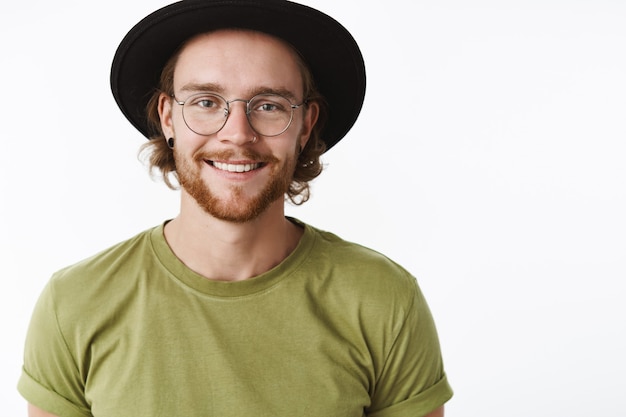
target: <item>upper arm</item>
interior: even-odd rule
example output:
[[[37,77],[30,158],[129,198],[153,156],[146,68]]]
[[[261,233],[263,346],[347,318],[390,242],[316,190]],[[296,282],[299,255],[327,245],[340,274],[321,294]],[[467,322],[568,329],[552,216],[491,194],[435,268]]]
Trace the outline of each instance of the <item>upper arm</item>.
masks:
[[[426,417],[444,417],[444,406],[441,406],[441,407],[437,409],[425,416]],[[45,415],[44,417],[46,417]]]
[[[29,403],[28,406],[28,417],[56,417],[58,416],[49,413]]]
[[[372,396],[372,404],[369,410],[374,416],[390,414],[389,408],[393,407],[395,413],[399,415],[403,413],[429,417],[443,417],[443,411],[438,409],[427,414],[423,414],[437,406],[441,406],[452,397],[452,390],[448,383],[444,368],[439,341],[434,320],[422,293],[415,282],[412,304],[410,304],[395,338],[389,338],[394,342],[381,361],[383,365],[376,381],[376,388]]]
[[[83,362],[79,356],[69,349],[78,345],[74,339],[66,337],[62,330],[64,326],[71,330],[66,333],[72,335],[81,333],[72,330],[72,326],[75,321],[70,314],[64,313],[60,315],[56,305],[65,303],[57,303],[52,279],[43,290],[35,306],[28,329],[24,349],[24,362],[18,385],[18,390],[27,403],[35,404],[34,408],[28,407],[29,417],[49,417],[55,415],[44,413],[39,406],[60,416],[76,415],[85,416],[89,415],[89,405],[84,397],[84,389],[83,372],[78,364]],[[59,317],[64,317],[65,324],[59,321]]]

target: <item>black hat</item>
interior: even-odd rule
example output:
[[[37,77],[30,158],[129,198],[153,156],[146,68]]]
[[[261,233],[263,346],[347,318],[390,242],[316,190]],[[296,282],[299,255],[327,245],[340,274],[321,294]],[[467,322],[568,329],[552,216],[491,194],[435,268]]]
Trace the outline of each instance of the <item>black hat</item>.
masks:
[[[328,118],[321,135],[328,150],[345,136],[358,118],[364,99],[366,79],[363,58],[359,48],[354,39],[346,29],[333,18],[315,9],[285,0],[183,0],[160,9],[147,16],[132,28],[120,43],[113,60],[111,72],[111,87],[116,102],[129,121],[146,137],[150,136],[146,113],[147,102],[157,88],[161,72],[165,64],[185,41],[197,34],[223,28],[242,28],[263,32],[277,37],[292,45],[301,55],[311,71],[317,88],[324,97],[328,106]]]

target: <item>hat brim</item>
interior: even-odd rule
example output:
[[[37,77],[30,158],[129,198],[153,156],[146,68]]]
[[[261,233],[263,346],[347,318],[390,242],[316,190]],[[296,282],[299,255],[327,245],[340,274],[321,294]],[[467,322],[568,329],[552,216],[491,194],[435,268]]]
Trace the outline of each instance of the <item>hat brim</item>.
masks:
[[[312,73],[317,88],[324,97],[328,107],[328,119],[320,135],[328,150],[343,138],[354,124],[361,110],[365,93],[366,78],[363,58],[357,43],[347,30],[333,18],[313,8],[283,0],[183,0],[160,9],[147,16],[132,28],[120,43],[113,60],[111,72],[111,86],[114,97],[123,114],[145,137],[151,137],[146,116],[147,103],[157,87],[162,69],[168,60],[186,40],[198,34],[222,28],[241,28],[263,32],[280,38],[292,45],[302,56]]]

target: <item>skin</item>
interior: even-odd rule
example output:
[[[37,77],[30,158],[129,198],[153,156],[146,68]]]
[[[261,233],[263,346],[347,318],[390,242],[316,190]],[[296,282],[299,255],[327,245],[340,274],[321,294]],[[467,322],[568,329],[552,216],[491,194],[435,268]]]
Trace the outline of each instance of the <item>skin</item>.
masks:
[[[182,108],[163,94],[160,103],[160,113],[165,136],[176,138],[175,153],[182,183],[180,215],[165,226],[165,236],[175,254],[192,270],[210,279],[229,281],[243,280],[262,274],[277,265],[294,250],[302,234],[302,230],[285,219],[283,189],[268,202],[261,204],[258,200],[276,181],[289,184],[297,150],[305,145],[318,114],[317,104],[296,110],[291,126],[279,136],[266,138],[253,131],[246,118],[244,103],[233,103],[227,123],[220,131],[210,136],[201,136],[188,129],[182,117]],[[178,100],[184,100],[205,85],[229,100],[237,98],[248,99],[264,89],[291,92],[293,103],[302,101],[302,80],[293,52],[281,42],[263,34],[239,31],[221,31],[197,37],[188,44],[181,54],[174,73],[174,90]],[[234,164],[263,163],[259,169],[243,173],[231,173],[220,170],[205,161],[215,161]],[[191,188],[192,183],[204,188],[202,193]],[[232,213],[231,219],[225,218],[224,213]]]
[[[283,189],[290,181],[298,149],[304,146],[317,119],[319,109],[315,103],[296,111],[291,126],[279,136],[266,138],[253,131],[246,118],[244,104],[237,102],[232,105],[232,112],[222,130],[210,136],[201,136],[188,129],[182,117],[182,108],[165,95],[161,95],[159,112],[165,137],[175,137],[175,155],[182,184],[180,214],[165,226],[165,236],[174,253],[190,268],[208,279],[231,281],[244,280],[262,274],[280,263],[294,250],[304,231],[285,219]],[[198,86],[208,86],[228,100],[237,98],[250,99],[262,88],[290,92],[294,103],[302,102],[302,79],[292,50],[276,39],[259,33],[225,30],[194,38],[182,51],[174,73],[174,89],[177,100],[184,100],[196,91]],[[237,164],[263,163],[259,169],[243,173],[233,173],[219,170],[207,160]],[[30,417],[56,417],[30,404],[27,411]],[[424,417],[443,417],[442,407]]]

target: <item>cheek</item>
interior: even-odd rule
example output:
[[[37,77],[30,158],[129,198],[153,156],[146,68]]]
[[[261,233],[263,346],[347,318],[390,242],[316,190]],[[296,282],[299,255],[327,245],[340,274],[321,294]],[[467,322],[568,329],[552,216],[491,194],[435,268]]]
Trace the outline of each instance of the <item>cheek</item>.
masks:
[[[199,135],[189,129],[181,115],[175,115],[172,119],[172,130],[176,141],[177,147],[184,151],[184,153],[193,153],[205,146],[210,138],[206,136]]]
[[[183,140],[187,141],[191,140],[193,136],[197,136],[194,132],[190,131],[185,122],[184,118],[182,114],[182,110],[179,105],[175,105],[171,110],[169,121],[169,126],[172,136],[179,140]]]
[[[195,135],[186,133],[185,130],[179,127],[178,125],[179,131],[175,138],[175,145],[173,150],[176,158],[182,161],[183,160],[190,164],[194,165],[198,162],[202,161],[203,159],[202,155],[206,154],[204,148],[205,142],[203,138],[199,138]]]
[[[290,159],[298,156],[300,151],[301,135],[299,132],[294,139],[289,140],[281,150],[281,154],[284,155],[285,159]]]
[[[184,120],[181,113],[179,112],[174,112],[172,113],[171,122],[171,128],[174,134],[175,133],[184,133],[184,130],[186,127]]]

